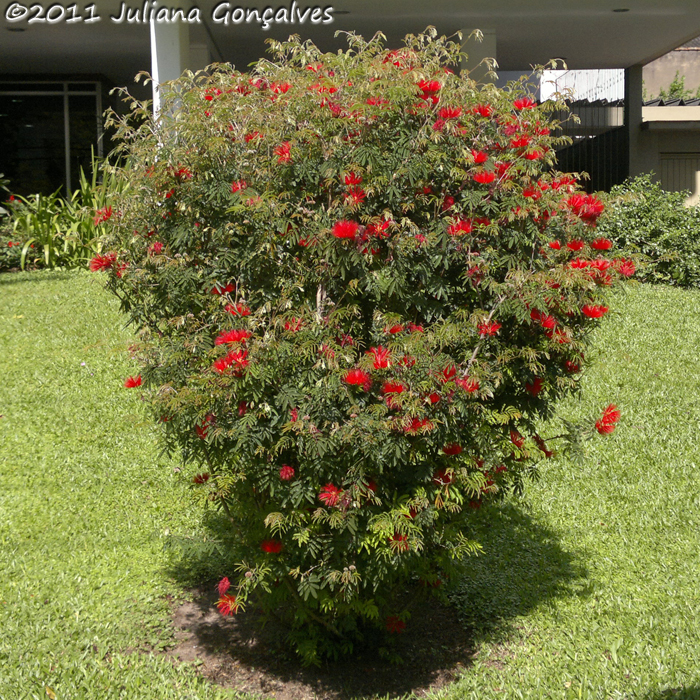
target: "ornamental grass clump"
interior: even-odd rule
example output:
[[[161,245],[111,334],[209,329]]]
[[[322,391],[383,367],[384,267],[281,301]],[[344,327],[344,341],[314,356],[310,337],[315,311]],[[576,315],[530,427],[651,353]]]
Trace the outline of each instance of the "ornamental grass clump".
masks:
[[[576,388],[590,334],[609,307],[608,290],[630,272],[628,263],[594,242],[601,201],[577,190],[575,177],[556,172],[548,111],[518,90],[481,86],[448,68],[459,64],[459,45],[432,33],[406,38],[404,49],[385,50],[379,35],[369,42],[350,34],[348,51],[328,55],[294,37],[285,43],[271,42],[272,59],[259,61],[247,75],[221,65],[208,76],[186,76],[172,84],[157,123],[138,102],[127,119],[112,118],[120,137],[130,195],[113,201],[108,252],[98,262],[139,334],[140,386],[172,450],[180,450],[192,467],[194,486],[228,517],[235,531],[240,564],[222,573],[220,612],[230,615],[253,604],[288,623],[291,643],[307,663],[348,650],[374,627],[387,635],[401,633],[409,622],[406,591],[439,596],[457,563],[480,549],[470,533],[481,506],[520,486],[541,459],[552,456],[554,442],[537,434],[536,423],[551,416],[555,402]],[[596,432],[594,416],[581,431],[569,425],[568,440]]]

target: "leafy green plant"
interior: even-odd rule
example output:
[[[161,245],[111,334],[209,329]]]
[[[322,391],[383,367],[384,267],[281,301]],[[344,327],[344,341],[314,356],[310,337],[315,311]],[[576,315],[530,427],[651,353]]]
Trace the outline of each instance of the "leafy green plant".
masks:
[[[332,56],[294,38],[285,43],[271,42],[273,59],[259,61],[248,76],[221,66],[209,76],[187,76],[173,83],[156,124],[147,105],[138,103],[128,117],[110,116],[120,139],[129,196],[116,197],[105,240],[108,252],[92,259],[91,268],[108,272],[107,283],[142,336],[134,351],[144,369],[124,386],[144,389],[170,449],[194,465],[193,488],[229,517],[238,537],[240,565],[220,582],[220,610],[227,615],[252,602],[291,624],[290,641],[307,664],[351,649],[355,641],[377,632],[400,634],[410,617],[406,592],[414,583],[419,596],[440,595],[459,561],[480,550],[472,534],[481,506],[519,489],[554,448],[536,432],[538,421],[551,415],[557,399],[576,390],[591,330],[607,311],[607,289],[635,270],[627,260],[605,256],[613,245],[594,229],[603,203],[576,190],[576,179],[553,170],[555,143],[547,122],[554,105],[538,106],[517,83],[502,91],[455,74],[448,67],[460,63],[460,47],[432,31],[406,38],[403,50],[386,51],[380,34],[369,42],[349,34],[349,49]],[[611,433],[621,414],[610,405],[601,418],[567,425],[562,437],[573,447],[594,432]]]
[[[118,180],[113,169],[103,173],[99,162],[93,158],[92,174],[89,180],[81,168],[78,188],[74,191],[69,199],[62,198],[57,192],[50,195],[35,194],[29,197],[15,196],[10,204],[13,235],[22,241],[21,262],[22,269],[29,262],[38,266],[71,268],[85,266],[90,259],[101,250],[100,238],[102,231],[101,224],[111,216],[110,198],[121,188],[126,187],[122,180]]]
[[[649,173],[629,180],[613,188],[607,198],[607,207],[598,224],[599,233],[614,242],[615,246],[627,255],[638,257],[645,262],[640,269],[638,278],[643,281],[669,284],[684,287],[700,287],[700,207],[683,205],[690,192],[671,192],[663,190]]]

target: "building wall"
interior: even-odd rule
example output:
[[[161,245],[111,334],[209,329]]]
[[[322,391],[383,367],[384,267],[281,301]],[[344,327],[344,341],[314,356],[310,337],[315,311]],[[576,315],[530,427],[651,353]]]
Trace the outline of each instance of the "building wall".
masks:
[[[643,73],[644,87],[647,100],[657,97],[661,89],[667,90],[677,73],[685,78],[685,88],[694,94],[700,87],[700,47],[681,47],[644,66]]]

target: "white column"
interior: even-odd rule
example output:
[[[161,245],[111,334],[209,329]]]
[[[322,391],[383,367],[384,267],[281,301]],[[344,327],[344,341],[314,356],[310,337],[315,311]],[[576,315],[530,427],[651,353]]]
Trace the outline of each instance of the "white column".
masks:
[[[479,81],[483,81],[490,68],[484,63],[482,63],[483,59],[492,59],[495,61],[497,57],[497,43],[495,30],[482,29],[483,40],[479,41],[474,37],[470,37],[474,29],[461,29],[463,39],[462,50],[468,54],[467,60],[462,62],[461,68],[470,71],[470,78]]]
[[[152,19],[150,23],[151,73],[153,80],[153,107],[155,116],[159,115],[161,104],[161,84],[179,78],[189,64],[189,24],[178,22],[156,22]]]

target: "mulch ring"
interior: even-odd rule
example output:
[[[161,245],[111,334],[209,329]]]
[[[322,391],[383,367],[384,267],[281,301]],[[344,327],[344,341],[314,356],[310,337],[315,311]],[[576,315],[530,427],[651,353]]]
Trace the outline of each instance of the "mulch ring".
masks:
[[[304,668],[292,651],[279,647],[286,634],[282,628],[270,622],[263,628],[256,624],[256,613],[245,612],[229,617],[222,616],[215,607],[217,592],[213,588],[193,590],[193,600],[177,604],[173,615],[176,645],[166,653],[182,662],[197,662],[199,672],[209,681],[238,691],[280,700],[344,700],[360,696],[397,697],[411,693],[421,697],[452,682],[472,663],[474,644],[469,631],[458,620],[454,611],[433,601],[414,611],[405,632],[397,638],[396,650],[404,662],[396,665],[379,657],[375,649],[360,650],[357,655],[318,667]]]

